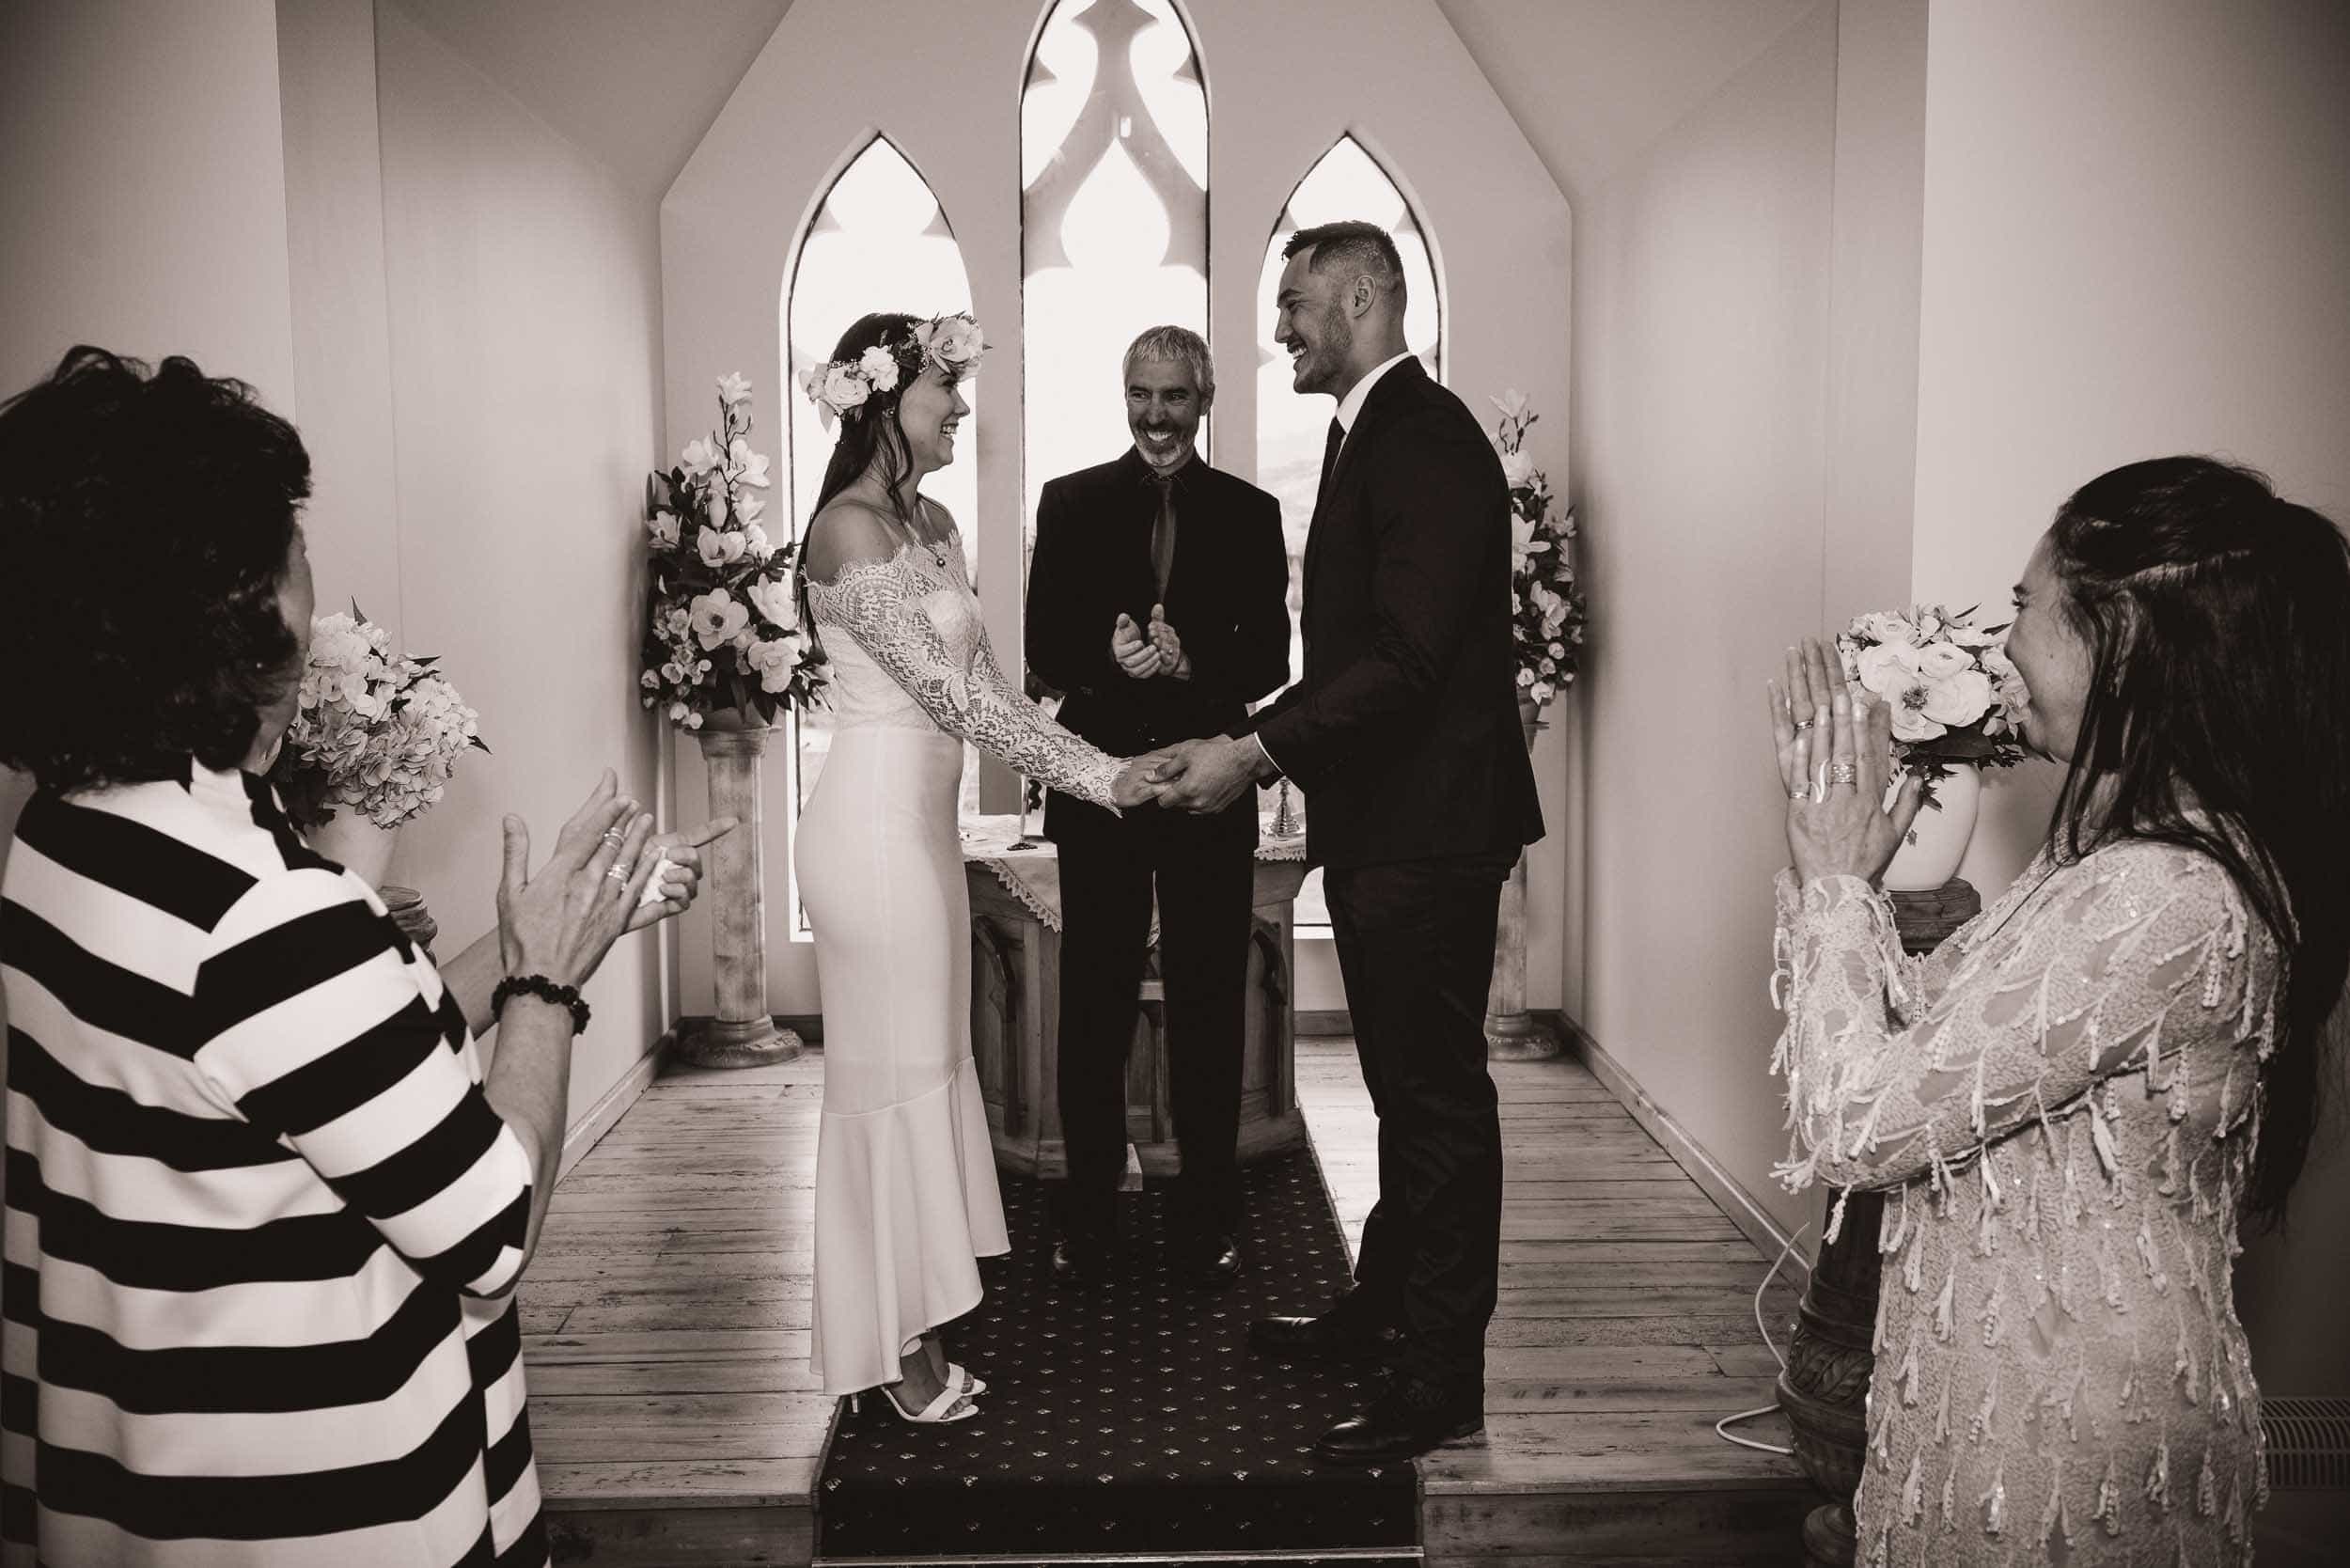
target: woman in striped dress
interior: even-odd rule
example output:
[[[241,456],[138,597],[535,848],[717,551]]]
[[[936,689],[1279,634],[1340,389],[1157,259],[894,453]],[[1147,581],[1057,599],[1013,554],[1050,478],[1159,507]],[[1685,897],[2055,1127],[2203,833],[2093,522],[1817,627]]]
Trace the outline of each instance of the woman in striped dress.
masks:
[[[509,817],[498,932],[441,972],[401,935],[368,886],[306,848],[260,776],[289,722],[310,627],[312,589],[295,511],[308,489],[308,461],[292,428],[181,358],[157,371],[85,348],[0,414],[0,760],[35,778],[0,885],[0,971],[8,1011],[4,1294],[0,1328],[0,1560],[9,1565],[543,1563],[511,1292],[533,1249],[559,1155],[576,991],[623,928],[684,907],[696,855],[681,844],[669,901],[634,913],[657,860],[648,819],[604,779],[534,875],[522,825]],[[470,1032],[495,1023],[501,1046],[486,1066]]]

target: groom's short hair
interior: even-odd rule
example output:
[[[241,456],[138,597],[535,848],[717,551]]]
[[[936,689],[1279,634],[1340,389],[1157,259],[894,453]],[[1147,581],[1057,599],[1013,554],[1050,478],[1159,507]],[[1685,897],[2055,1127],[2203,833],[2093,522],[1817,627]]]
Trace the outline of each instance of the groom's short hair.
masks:
[[[1196,333],[1179,325],[1160,325],[1146,330],[1136,338],[1126,352],[1121,364],[1121,377],[1130,380],[1136,364],[1148,360],[1170,361],[1184,364],[1190,370],[1202,400],[1212,399],[1214,391],[1214,366],[1206,342]]]
[[[1295,230],[1281,251],[1285,260],[1311,248],[1308,270],[1319,275],[1338,271],[1349,279],[1358,275],[1371,275],[1385,292],[1391,293],[1400,310],[1407,302],[1407,289],[1400,253],[1391,235],[1379,226],[1360,220],[1344,220]]]

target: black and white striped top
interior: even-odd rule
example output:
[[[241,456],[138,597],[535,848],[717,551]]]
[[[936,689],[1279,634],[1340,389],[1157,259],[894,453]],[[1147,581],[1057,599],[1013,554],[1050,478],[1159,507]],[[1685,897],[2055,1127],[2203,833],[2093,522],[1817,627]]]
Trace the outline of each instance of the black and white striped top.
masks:
[[[532,1190],[528,1157],[481,1092],[479,1060],[457,1004],[365,884],[304,847],[259,779],[195,767],[188,779],[66,795],[39,792],[25,806],[0,892],[0,967],[8,1016],[5,1259],[0,1321],[0,1562],[15,1564],[507,1565],[546,1561],[512,1299]]]

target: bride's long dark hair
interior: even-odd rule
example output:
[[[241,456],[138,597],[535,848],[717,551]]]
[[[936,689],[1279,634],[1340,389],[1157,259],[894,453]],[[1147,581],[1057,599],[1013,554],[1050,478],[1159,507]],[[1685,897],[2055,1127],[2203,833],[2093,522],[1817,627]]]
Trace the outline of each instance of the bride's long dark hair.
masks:
[[[808,518],[809,525],[836,497],[870,469],[878,473],[894,515],[910,529],[916,525],[913,510],[901,495],[899,486],[912,467],[912,455],[898,416],[899,400],[911,379],[901,362],[900,385],[886,393],[872,393],[853,417],[838,420],[835,445]],[[918,319],[902,313],[869,313],[853,323],[841,336],[831,357],[832,362],[854,361],[886,339],[907,341]],[[808,579],[804,563],[796,574],[802,624],[811,649],[821,653],[822,649],[808,595]]]
[[[2342,840],[2350,803],[2350,549],[2326,516],[2280,497],[2261,474],[2205,457],[2182,456],[2130,463],[2090,481],[2064,503],[2049,534],[2067,614],[2093,651],[2093,672],[2072,763],[2051,823],[2052,839],[2070,857],[2112,836],[2165,841],[2205,854],[2224,867],[2286,960],[2274,1054],[2261,1073],[2261,1127],[2245,1208],[2255,1222],[2280,1222],[2332,1078],[2329,1026],[2350,969],[2350,862]]]
[[[901,396],[912,378],[901,366],[900,385],[887,393],[872,393],[853,418],[842,418],[810,519],[870,468],[875,470],[901,522],[913,526],[914,513],[899,494],[899,486],[912,468],[912,456],[897,414]],[[886,338],[906,342],[917,321],[916,317],[897,313],[870,313],[858,319],[844,332],[832,355],[833,362],[855,360]]]

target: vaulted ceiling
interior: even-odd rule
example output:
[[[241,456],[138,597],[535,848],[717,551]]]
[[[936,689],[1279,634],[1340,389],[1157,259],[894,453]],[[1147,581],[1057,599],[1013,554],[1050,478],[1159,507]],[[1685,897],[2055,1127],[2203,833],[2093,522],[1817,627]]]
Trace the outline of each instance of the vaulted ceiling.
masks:
[[[630,186],[656,196],[667,188],[786,12],[791,0],[380,0],[398,6],[560,133],[606,165]],[[1822,0],[1434,0],[1572,202],[1583,197],[1765,49],[1786,27]]]

